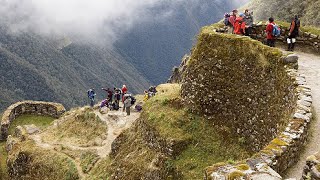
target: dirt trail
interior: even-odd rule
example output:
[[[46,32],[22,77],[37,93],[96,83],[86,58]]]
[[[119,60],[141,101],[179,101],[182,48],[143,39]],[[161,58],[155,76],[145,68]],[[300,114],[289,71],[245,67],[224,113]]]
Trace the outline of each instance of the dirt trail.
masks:
[[[307,82],[307,84],[311,87],[313,100],[313,105],[315,112],[316,117],[311,124],[310,129],[310,135],[305,149],[301,154],[297,163],[286,172],[286,178],[295,178],[300,179],[301,177],[303,168],[307,157],[319,151],[320,151],[320,122],[317,117],[320,117],[320,56],[298,52],[296,53],[299,57],[299,73],[305,75]]]
[[[67,148],[71,150],[80,150],[84,151],[89,150],[95,150],[100,157],[100,159],[103,158],[107,157],[111,151],[111,146],[113,141],[125,130],[131,127],[132,124],[140,117],[140,113],[135,112],[131,112],[131,116],[127,116],[126,113],[122,112],[121,110],[117,111],[109,111],[105,114],[101,113],[97,110],[94,110],[95,114],[99,116],[99,118],[107,124],[108,128],[107,133],[106,131],[107,138],[103,141],[102,146],[81,147],[63,143],[59,144],[55,143],[52,144],[44,142],[42,140],[41,134],[37,134],[29,136],[36,142],[36,144],[40,147],[46,149],[50,149],[59,152],[57,147],[61,146],[62,145]],[[84,174],[80,165],[80,161],[76,159],[74,159],[70,157],[74,162],[76,166],[79,173],[81,179],[83,179],[87,176]],[[61,153],[65,154],[66,153],[60,152]]]

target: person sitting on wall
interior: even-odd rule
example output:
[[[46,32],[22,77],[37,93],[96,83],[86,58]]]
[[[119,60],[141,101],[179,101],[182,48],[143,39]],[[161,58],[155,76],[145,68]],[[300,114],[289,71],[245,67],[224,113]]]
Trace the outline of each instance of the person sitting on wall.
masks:
[[[239,16],[239,17],[236,18],[234,25],[234,34],[241,35],[245,35],[246,22],[245,24],[243,17],[244,19],[244,15],[242,12]]]

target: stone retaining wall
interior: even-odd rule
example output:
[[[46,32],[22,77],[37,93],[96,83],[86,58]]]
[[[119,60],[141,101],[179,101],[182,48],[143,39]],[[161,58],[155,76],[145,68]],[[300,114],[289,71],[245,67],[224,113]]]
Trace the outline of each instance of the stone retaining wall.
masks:
[[[8,107],[4,113],[3,114],[1,121],[1,128],[0,141],[3,141],[7,139],[8,135],[8,130],[11,123],[15,119],[22,114],[46,115],[56,118],[58,118],[66,111],[63,105],[58,103],[45,102],[35,101],[22,101],[24,102],[19,102]]]
[[[206,179],[227,179],[236,176],[240,178],[249,179],[282,179],[280,175],[289,167],[293,165],[298,159],[299,155],[305,144],[308,136],[308,129],[312,115],[311,105],[312,105],[311,89],[306,85],[306,81],[304,75],[298,74],[297,70],[291,69],[287,71],[289,75],[296,80],[296,92],[298,97],[297,104],[294,115],[287,126],[285,130],[260,151],[252,157],[244,162],[233,165],[217,164],[207,168],[205,175]]]

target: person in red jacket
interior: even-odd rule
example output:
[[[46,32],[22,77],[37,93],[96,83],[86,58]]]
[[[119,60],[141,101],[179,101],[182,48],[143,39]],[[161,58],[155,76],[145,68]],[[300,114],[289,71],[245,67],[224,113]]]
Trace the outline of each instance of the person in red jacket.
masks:
[[[232,12],[230,18],[229,16],[229,21],[231,25],[232,26],[228,28],[230,29],[228,30],[230,34],[234,32],[234,24],[236,20],[237,16],[238,10],[234,9]]]
[[[125,98],[124,100],[125,93],[126,95],[128,90],[126,86],[127,85],[123,85],[122,90],[121,88],[122,94],[122,102],[124,102]]]
[[[244,35],[245,33],[246,23],[245,23],[243,18],[244,16],[245,15],[241,13],[239,16],[239,17],[236,18],[234,25],[234,34],[240,35]]]
[[[275,47],[275,37],[273,35],[273,28],[275,24],[274,21],[275,20],[271,17],[270,19],[269,17],[269,22],[266,28],[267,38],[267,45],[271,47]]]

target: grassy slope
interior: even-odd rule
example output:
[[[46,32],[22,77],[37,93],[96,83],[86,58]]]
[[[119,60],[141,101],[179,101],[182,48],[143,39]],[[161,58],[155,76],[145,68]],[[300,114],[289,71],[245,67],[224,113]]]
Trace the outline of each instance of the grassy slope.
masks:
[[[67,120],[65,121],[57,127],[48,129],[42,140],[49,142],[51,141],[61,143],[70,143],[75,145],[86,146],[95,145],[95,138],[105,139],[107,137],[104,137],[107,131],[107,125],[99,119],[99,117],[94,114],[90,108],[82,110],[80,109],[74,111],[70,111],[65,117]]]
[[[9,130],[9,134],[12,134],[16,126],[22,125],[33,124],[42,129],[50,125],[54,118],[45,116],[24,115],[23,115],[22,115],[19,117],[14,121],[12,123]],[[7,169],[6,165],[7,153],[5,149],[5,146],[6,142],[0,142],[0,179],[1,180],[1,178],[6,179],[8,178],[6,173]],[[0,118],[0,120],[2,116],[1,114]]]
[[[193,178],[202,178],[204,168],[213,163],[230,160],[240,160],[250,156],[241,146],[241,143],[237,140],[227,139],[207,120],[189,113],[179,103],[179,93],[180,89],[179,85],[161,85],[158,90],[164,92],[152,99],[146,104],[145,115],[149,120],[153,127],[154,127],[159,131],[161,135],[169,139],[181,139],[188,140],[190,142],[185,150],[175,159],[171,159],[169,164],[175,166],[177,170],[181,172],[184,177]]]

